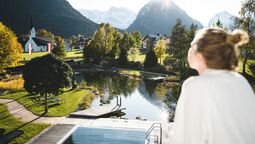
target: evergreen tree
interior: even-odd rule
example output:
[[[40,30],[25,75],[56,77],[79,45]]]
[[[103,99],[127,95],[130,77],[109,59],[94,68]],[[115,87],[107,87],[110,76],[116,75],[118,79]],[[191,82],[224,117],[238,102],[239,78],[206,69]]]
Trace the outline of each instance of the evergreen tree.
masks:
[[[177,73],[179,74],[180,80],[181,81],[185,79],[185,76],[187,72],[188,66],[187,60],[187,56],[188,50],[190,46],[190,43],[187,30],[186,31],[185,26],[183,26],[181,21],[182,20],[178,19],[172,30],[171,37],[171,42],[169,46],[170,50],[170,55],[172,55],[172,58],[176,60],[176,66],[175,68]]]
[[[242,72],[244,74],[246,74],[246,68],[247,60],[250,58],[254,57],[254,52],[253,48],[255,47],[255,18],[255,4],[254,0],[245,0],[242,4],[240,12],[239,11],[240,16],[236,18],[236,23],[237,27],[238,27],[246,31],[247,31],[248,34],[250,38],[249,42],[245,45],[241,47],[241,58],[243,59]]]
[[[155,50],[155,52],[158,59],[159,57],[160,63],[161,65],[162,61],[162,57],[163,58],[166,51],[166,43],[164,39],[162,39],[158,41],[154,50]]]
[[[193,40],[195,36],[197,29],[198,31],[198,26],[193,24],[191,24],[188,35],[189,40],[188,43],[190,44]]]
[[[153,49],[151,48],[146,54],[145,60],[144,63],[144,67],[147,68],[153,67],[157,65],[158,59],[157,61],[157,57]]]
[[[219,19],[218,19],[216,23],[215,22],[215,26],[222,28],[224,28],[223,25]]]
[[[56,36],[55,39],[56,46],[53,48],[52,53],[56,55],[61,58],[64,58],[66,55],[65,47],[64,43],[64,39],[58,36]]]
[[[5,26],[0,22],[0,72],[4,71],[5,68],[15,66],[21,60],[22,56],[23,49],[22,48],[21,44],[17,41],[17,37],[15,35],[10,29]]]
[[[126,67],[128,62],[128,57],[127,50],[125,48],[121,48],[120,50],[119,61],[119,65],[122,66]]]

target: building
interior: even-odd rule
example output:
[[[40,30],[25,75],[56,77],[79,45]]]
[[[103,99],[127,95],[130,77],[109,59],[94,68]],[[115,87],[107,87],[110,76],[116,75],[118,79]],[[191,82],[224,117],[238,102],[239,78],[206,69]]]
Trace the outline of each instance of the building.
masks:
[[[69,44],[71,49],[81,50],[85,49],[83,48],[90,43],[91,39],[92,38],[87,38],[83,35],[79,34],[77,35],[75,35],[71,37],[71,40],[69,40]]]
[[[29,37],[25,44],[24,49],[25,52],[29,52],[29,47],[31,47],[33,53],[34,52],[39,52],[48,51],[50,47],[51,50],[54,46],[54,39],[53,39],[49,37],[38,37],[36,36],[36,32],[35,28],[33,24],[32,18],[31,16],[31,21],[29,31]]]
[[[72,50],[71,47],[71,43],[69,39],[64,39],[65,50],[67,51],[71,51]]]
[[[149,34],[147,35],[143,38],[142,47],[141,49],[143,50],[147,50],[149,41],[151,41],[152,45],[152,48],[155,48],[158,41],[162,39],[163,39],[167,42],[165,43],[168,44],[170,43],[170,38],[168,37],[164,34],[154,33],[156,34]]]
[[[79,46],[80,50],[84,48],[85,36],[84,35],[80,35],[79,33],[78,38]]]

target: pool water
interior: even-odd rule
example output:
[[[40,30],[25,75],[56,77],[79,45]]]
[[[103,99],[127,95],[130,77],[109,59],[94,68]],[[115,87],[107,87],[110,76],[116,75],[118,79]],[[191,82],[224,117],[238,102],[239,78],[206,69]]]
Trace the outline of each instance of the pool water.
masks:
[[[78,127],[72,134],[64,143],[65,144],[144,144],[145,142],[145,135],[146,131],[128,130],[112,129],[92,128]]]

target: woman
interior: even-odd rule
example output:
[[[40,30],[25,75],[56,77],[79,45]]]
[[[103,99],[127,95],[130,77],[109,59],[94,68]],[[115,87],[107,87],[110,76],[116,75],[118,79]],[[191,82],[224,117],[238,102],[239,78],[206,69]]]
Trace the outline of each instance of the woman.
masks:
[[[183,83],[181,94],[177,105],[174,124],[170,133],[171,137],[171,144],[255,144],[255,97],[253,91],[247,80],[241,75],[234,71],[238,65],[238,46],[239,46],[248,42],[248,35],[239,29],[231,33],[219,28],[204,28],[197,33],[191,45],[188,55],[188,60],[190,67],[198,71],[199,75],[188,79]]]

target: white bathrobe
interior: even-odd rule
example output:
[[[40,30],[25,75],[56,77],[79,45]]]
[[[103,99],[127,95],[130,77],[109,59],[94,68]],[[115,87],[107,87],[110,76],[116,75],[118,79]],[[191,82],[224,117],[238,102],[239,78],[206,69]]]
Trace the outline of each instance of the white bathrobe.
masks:
[[[173,126],[170,132],[170,144],[255,144],[255,98],[254,93],[250,85],[244,77],[237,73],[224,70],[207,69],[202,75],[189,78],[183,84],[181,94],[177,104],[176,112]]]

